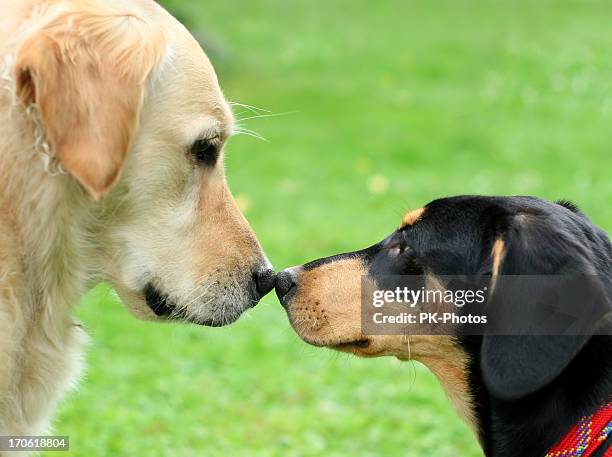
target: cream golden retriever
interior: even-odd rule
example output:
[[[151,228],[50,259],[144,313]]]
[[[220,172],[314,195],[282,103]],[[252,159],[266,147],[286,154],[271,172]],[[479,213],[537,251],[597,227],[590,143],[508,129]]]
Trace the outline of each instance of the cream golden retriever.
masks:
[[[236,205],[225,181],[222,148],[233,129],[232,115],[208,58],[185,28],[152,0],[0,0],[0,435],[32,435],[46,432],[57,401],[78,376],[84,333],[71,317],[72,308],[87,289],[101,280],[111,282],[128,308],[137,316],[153,320],[174,319],[214,326],[231,323],[273,287],[274,275],[258,241]]]

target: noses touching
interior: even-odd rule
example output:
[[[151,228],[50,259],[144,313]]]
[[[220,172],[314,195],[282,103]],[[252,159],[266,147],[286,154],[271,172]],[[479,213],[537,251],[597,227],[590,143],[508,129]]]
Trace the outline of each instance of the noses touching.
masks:
[[[294,294],[297,288],[297,273],[294,268],[289,268],[284,270],[276,275],[276,280],[275,287],[276,293],[282,306],[286,308],[291,298]]]
[[[274,271],[267,262],[253,272],[253,281],[256,299],[256,301],[260,299],[268,293],[274,288],[276,275]]]

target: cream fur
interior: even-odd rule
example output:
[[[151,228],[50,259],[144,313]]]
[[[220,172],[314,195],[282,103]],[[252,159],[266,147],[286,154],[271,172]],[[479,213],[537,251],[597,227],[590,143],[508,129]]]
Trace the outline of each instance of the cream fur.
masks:
[[[24,1],[0,0],[0,435],[21,435],[46,433],[56,403],[79,376],[85,334],[71,316],[71,310],[88,288],[100,281],[111,281],[128,307],[138,317],[157,320],[144,301],[143,288],[151,282],[176,304],[177,316],[193,322],[228,323],[253,304],[249,294],[253,269],[268,265],[256,239],[226,186],[222,160],[211,170],[198,166],[188,154],[189,145],[198,137],[215,137],[222,144],[232,130],[232,115],[222,95],[212,65],[187,31],[152,0]],[[39,66],[38,46],[58,46],[65,65],[73,65],[79,77],[59,85],[46,64]],[[77,69],[84,60],[100,69],[95,75]],[[56,100],[58,90],[63,99],[83,105],[83,111],[75,114],[73,105]],[[112,102],[122,103],[123,113],[109,107]],[[123,79],[120,85],[113,81],[114,74]],[[44,92],[43,83],[54,90]]]

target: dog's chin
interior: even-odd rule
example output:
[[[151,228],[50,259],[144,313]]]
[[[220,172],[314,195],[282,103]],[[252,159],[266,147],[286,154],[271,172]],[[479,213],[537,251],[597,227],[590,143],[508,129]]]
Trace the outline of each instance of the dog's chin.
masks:
[[[166,295],[151,285],[147,285],[142,292],[135,292],[115,284],[114,288],[130,313],[138,319],[148,321],[186,323],[211,327],[222,327],[233,323],[239,319],[247,310],[255,305],[256,301],[245,298],[243,307],[233,303],[226,303],[209,301],[201,305],[201,309],[197,306],[193,306],[191,311],[183,311]]]
[[[187,310],[177,304],[167,295],[151,284],[149,284],[143,289],[144,300],[148,308],[155,316],[156,320],[184,322],[199,325],[213,327],[222,327],[233,323],[238,320],[244,312],[255,305],[257,301],[245,298],[242,305],[235,303],[226,303],[221,300],[217,302],[207,300],[205,304],[199,305],[206,308],[198,309],[198,306],[191,306],[191,310]]]
[[[355,355],[359,357],[364,357],[368,358],[383,355],[384,350],[370,338],[363,336],[353,338],[337,339],[318,338],[296,330],[301,339],[305,342],[316,347],[332,349],[332,350],[351,354]]]
[[[212,316],[208,317],[202,317],[195,315],[187,315],[178,316],[171,315],[162,319],[173,321],[184,322],[197,325],[211,327],[221,327],[229,325],[237,321],[244,313],[246,309],[240,310],[225,310],[221,313],[217,312]]]

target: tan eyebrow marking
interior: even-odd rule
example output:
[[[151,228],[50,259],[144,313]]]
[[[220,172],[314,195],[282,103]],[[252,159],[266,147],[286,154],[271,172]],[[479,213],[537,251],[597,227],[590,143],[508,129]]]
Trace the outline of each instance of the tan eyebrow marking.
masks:
[[[421,207],[423,208],[416,209],[408,213],[403,217],[402,222],[400,228],[405,228],[405,227],[413,225],[415,223],[421,218],[425,211],[425,207]]]
[[[505,254],[505,242],[501,238],[497,238],[493,244],[491,256],[493,260],[492,273],[492,278],[490,287],[492,292],[494,290],[501,265],[502,260]]]

